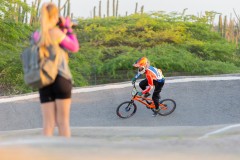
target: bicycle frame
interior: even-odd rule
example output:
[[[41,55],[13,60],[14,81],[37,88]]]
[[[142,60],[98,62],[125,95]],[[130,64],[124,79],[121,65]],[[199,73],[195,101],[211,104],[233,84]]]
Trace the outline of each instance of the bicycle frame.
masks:
[[[137,95],[131,98],[133,99],[130,100],[134,101],[137,101],[141,103],[149,108],[154,109],[155,107],[154,103],[152,103],[152,99],[148,98],[145,98]]]
[[[146,98],[138,95],[138,91],[135,85],[135,82],[133,85],[133,91],[134,89],[136,93],[134,95],[132,94],[133,97],[132,97],[131,101],[137,101],[141,103],[146,106],[146,107],[150,109],[154,109],[156,108],[154,102],[153,104],[153,100],[150,98]],[[159,104],[159,106],[162,110],[166,110],[168,108],[163,104]]]

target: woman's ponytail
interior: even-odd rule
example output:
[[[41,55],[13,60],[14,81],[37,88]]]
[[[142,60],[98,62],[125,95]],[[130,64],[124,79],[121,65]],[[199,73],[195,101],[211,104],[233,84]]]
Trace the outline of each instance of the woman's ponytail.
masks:
[[[48,8],[47,8],[49,4],[43,4],[42,9],[41,7],[41,12],[40,25],[41,23],[40,30],[40,36],[41,38],[39,43],[40,51],[40,55],[45,57],[49,57],[49,53],[47,49],[48,46],[52,44],[52,41],[49,33],[50,25],[49,27],[50,22],[50,18]]]

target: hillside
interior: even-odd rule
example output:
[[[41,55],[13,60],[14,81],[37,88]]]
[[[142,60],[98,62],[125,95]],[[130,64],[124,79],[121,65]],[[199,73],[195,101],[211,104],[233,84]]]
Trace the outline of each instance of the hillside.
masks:
[[[208,17],[183,16],[176,14],[152,13],[154,14],[132,15],[127,17],[98,19],[79,19],[79,24],[75,29],[81,44],[81,50],[76,54],[70,56],[70,64],[76,87],[90,85],[123,81],[130,80],[137,71],[131,66],[140,56],[147,56],[150,60],[152,65],[161,68],[166,76],[177,75],[203,75],[233,73],[240,73],[240,51],[236,45],[221,37],[219,33],[213,31],[213,26],[208,24]],[[24,84],[23,79],[21,62],[19,57],[23,49],[27,46],[30,35],[34,28],[19,23],[17,24],[4,21],[0,19],[1,34],[0,43],[1,52],[0,55],[0,95],[15,94],[30,92],[33,90]]]

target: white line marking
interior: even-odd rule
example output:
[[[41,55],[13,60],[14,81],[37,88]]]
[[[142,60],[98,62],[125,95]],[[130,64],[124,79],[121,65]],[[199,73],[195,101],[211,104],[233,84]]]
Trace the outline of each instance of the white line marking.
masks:
[[[227,81],[236,80],[240,80],[240,77],[236,76],[232,76],[228,77],[200,77],[188,78],[174,79],[170,80],[166,80],[166,83],[170,83],[168,84],[175,83],[184,83],[188,82],[207,81]],[[81,88],[77,88],[73,89],[72,93],[77,93],[92,92],[101,90],[116,89],[128,87],[132,86],[133,85],[129,82],[125,82],[127,83],[119,84],[110,84],[99,86],[85,87]],[[1,98],[0,96],[0,104],[3,103],[12,102],[22,100],[26,100],[30,99],[37,98],[40,96],[36,93],[34,94],[22,96],[6,97]]]
[[[202,139],[207,138],[212,135],[220,133],[233,128],[240,127],[240,124],[236,124],[234,125],[228,126],[217,130],[206,134],[203,136],[198,138],[198,139]]]

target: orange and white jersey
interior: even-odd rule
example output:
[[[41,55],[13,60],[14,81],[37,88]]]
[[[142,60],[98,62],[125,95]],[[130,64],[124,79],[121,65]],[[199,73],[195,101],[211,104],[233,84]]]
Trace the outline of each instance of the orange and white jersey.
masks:
[[[153,88],[154,84],[153,82],[154,80],[158,82],[164,82],[165,80],[164,76],[161,70],[156,68],[152,66],[149,66],[146,70],[145,72],[146,78],[148,82],[148,86],[142,93],[144,94],[148,92]],[[136,78],[138,78],[140,76],[139,72],[135,77]]]
[[[163,82],[165,80],[164,75],[163,75],[161,70],[151,66],[148,68],[147,67],[145,74],[148,81],[148,84],[151,86],[153,86],[153,80],[160,82]]]

